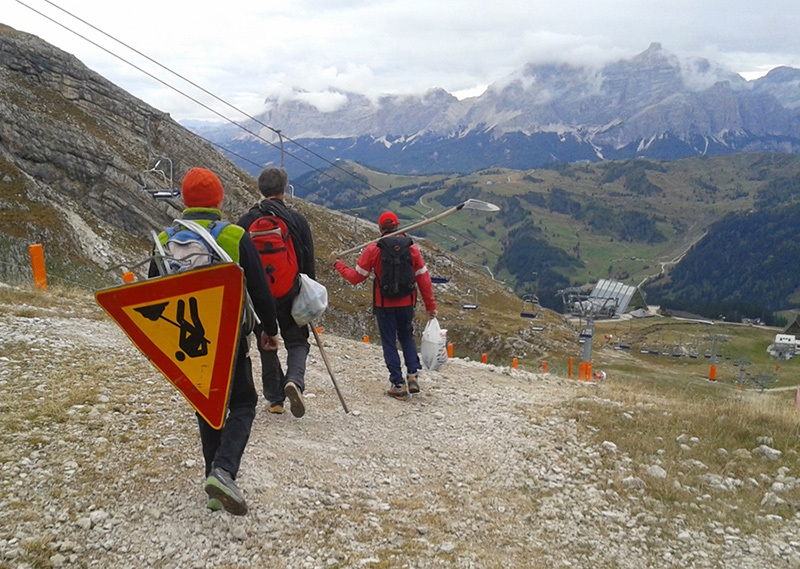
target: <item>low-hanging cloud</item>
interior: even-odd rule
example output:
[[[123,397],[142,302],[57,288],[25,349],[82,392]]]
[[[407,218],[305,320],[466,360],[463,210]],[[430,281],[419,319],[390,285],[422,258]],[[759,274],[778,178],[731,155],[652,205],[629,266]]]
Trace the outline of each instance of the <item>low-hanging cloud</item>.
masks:
[[[522,70],[529,63],[567,63],[577,67],[595,67],[640,53],[655,41],[679,57],[705,57],[737,72],[764,72],[778,65],[800,67],[800,14],[795,0],[720,0],[644,3],[633,0],[561,0],[549,3],[526,0],[439,0],[367,1],[288,0],[279,4],[242,0],[229,0],[223,5],[195,6],[188,12],[180,3],[140,0],[121,19],[114,4],[97,0],[63,0],[77,15],[222,97],[250,110],[263,105],[265,99],[303,96],[305,101],[328,113],[344,103],[343,91],[365,95],[422,93],[434,86],[452,92],[471,93]],[[35,34],[74,55],[128,91],[179,119],[215,116],[185,97],[164,96],[168,89],[139,72],[132,73],[128,64],[12,1],[3,8],[2,23]],[[85,35],[89,30],[45,0],[27,0],[34,8]],[[103,45],[129,58],[131,53],[109,38],[100,38]],[[160,69],[157,74],[171,84],[179,80]]]

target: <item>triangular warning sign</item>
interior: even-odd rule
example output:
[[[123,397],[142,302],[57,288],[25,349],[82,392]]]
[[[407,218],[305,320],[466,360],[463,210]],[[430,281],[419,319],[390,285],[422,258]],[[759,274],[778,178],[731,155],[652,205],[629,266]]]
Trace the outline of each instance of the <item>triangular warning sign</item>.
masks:
[[[231,378],[235,362],[244,292],[244,279],[242,269],[235,263],[227,263],[97,291],[95,297],[96,301],[121,328],[137,347],[182,394],[202,417],[215,429],[221,428],[224,421]]]

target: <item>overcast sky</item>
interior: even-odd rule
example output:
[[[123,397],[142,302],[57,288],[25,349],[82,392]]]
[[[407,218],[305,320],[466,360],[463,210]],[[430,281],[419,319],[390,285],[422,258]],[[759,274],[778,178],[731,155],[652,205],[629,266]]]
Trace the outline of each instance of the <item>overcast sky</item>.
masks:
[[[117,39],[250,115],[260,112],[267,95],[289,96],[293,88],[321,94],[332,88],[372,95],[418,93],[438,86],[460,97],[479,94],[488,85],[522,68],[526,63],[564,61],[576,64],[596,64],[631,57],[656,42],[677,56],[704,56],[751,79],[780,64],[800,68],[800,9],[797,0],[229,0],[211,3],[174,0],[137,0],[133,2],[82,0],[0,0],[0,22],[37,36],[76,56],[93,70],[178,120],[221,118],[204,105],[233,120],[242,119],[232,109],[113,40]],[[201,102],[202,106],[114,56],[118,55]],[[102,46],[97,46],[52,22],[48,17]]]

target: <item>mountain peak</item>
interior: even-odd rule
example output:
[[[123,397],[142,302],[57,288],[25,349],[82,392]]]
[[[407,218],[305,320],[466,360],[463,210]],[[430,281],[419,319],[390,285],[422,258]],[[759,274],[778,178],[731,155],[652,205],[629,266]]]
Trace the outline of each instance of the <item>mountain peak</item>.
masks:
[[[262,119],[293,138],[341,140],[335,156],[399,171],[400,162],[414,162],[414,171],[470,168],[467,156],[485,166],[505,164],[523,168],[536,167],[546,163],[635,157],[671,158],[742,151],[770,151],[795,152],[800,146],[800,70],[781,68],[752,84],[719,63],[700,57],[680,57],[665,49],[661,42],[653,42],[641,53],[600,67],[552,61],[529,64],[493,82],[482,95],[461,100],[441,88],[433,88],[419,94],[383,95],[377,99],[329,90],[324,93],[300,93],[267,110]],[[404,140],[404,144],[386,145],[385,140]],[[360,140],[364,150],[352,145],[352,140]]]

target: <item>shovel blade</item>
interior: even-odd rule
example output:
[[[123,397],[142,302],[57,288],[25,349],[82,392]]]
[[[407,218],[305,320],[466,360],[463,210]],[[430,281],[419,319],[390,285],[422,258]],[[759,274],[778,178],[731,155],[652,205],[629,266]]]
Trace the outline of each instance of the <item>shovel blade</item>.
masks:
[[[478,200],[473,199],[469,199],[464,202],[463,209],[470,209],[479,211],[492,212],[498,211],[501,209],[499,207],[493,204],[486,202]]]

